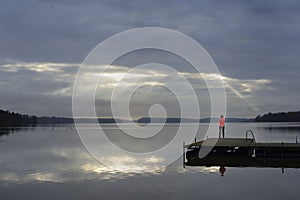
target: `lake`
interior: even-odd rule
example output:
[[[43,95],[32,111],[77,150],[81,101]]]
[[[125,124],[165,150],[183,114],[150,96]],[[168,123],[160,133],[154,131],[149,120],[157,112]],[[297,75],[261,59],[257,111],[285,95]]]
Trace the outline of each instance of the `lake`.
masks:
[[[300,177],[299,169],[290,168],[286,169],[276,168],[251,168],[247,167],[241,168],[227,167],[223,177],[219,172],[220,166],[207,167],[201,166],[183,168],[182,157],[164,169],[156,169],[150,165],[143,168],[135,166],[135,161],[128,159],[117,159],[116,164],[123,167],[123,171],[114,170],[102,164],[89,153],[83,145],[73,125],[53,125],[30,128],[1,129],[0,146],[0,193],[1,199],[186,199],[190,198],[205,199],[295,199],[300,197],[299,183]],[[231,123],[226,125],[226,137],[245,137],[246,130],[251,129],[254,133],[257,142],[295,142],[296,136],[300,130],[300,123]],[[122,142],[116,139],[121,134],[115,124],[105,124],[103,126],[110,138],[122,146]],[[130,150],[138,152],[153,148],[144,144],[135,146]],[[163,129],[165,135],[172,131],[176,125],[170,124]],[[200,124],[200,132],[206,130],[208,124]],[[94,124],[86,124],[86,129],[95,129]],[[218,136],[216,124],[216,133],[208,137],[214,137]],[[131,129],[131,124],[125,124],[126,128]],[[110,156],[106,159],[116,159]],[[161,145],[158,141],[157,148]]]

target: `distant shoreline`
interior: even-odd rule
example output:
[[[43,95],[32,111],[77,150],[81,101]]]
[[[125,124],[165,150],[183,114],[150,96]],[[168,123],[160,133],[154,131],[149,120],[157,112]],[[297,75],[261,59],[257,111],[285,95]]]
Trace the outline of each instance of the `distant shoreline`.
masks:
[[[59,124],[74,124],[74,119],[66,117],[49,117],[45,116],[39,117],[26,115],[12,112],[8,111],[0,110],[0,127],[6,127],[29,126]],[[175,123],[218,123],[218,117],[196,119],[188,118],[179,118],[175,117],[165,118],[156,118],[142,117],[133,121],[116,118],[98,118],[96,122],[103,124],[126,123],[138,123],[142,124],[155,123],[168,123],[166,124]],[[290,112],[270,113],[262,115],[259,115],[255,118],[241,118],[227,117],[226,120],[227,123],[240,123],[263,122],[300,122],[300,111],[295,112]],[[75,122],[84,123],[95,123],[95,119],[91,118],[78,118]]]

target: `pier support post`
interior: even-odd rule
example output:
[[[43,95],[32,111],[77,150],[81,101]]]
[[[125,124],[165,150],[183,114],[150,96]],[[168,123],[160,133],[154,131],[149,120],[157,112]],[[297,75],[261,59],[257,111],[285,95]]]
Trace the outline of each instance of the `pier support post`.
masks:
[[[185,168],[185,142],[183,142],[183,168]]]

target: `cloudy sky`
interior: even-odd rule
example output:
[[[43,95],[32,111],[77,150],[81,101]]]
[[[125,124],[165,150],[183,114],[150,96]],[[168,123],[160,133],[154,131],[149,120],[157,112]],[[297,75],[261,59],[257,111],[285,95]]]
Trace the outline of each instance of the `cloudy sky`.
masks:
[[[227,116],[240,117],[251,117],[268,112],[300,110],[299,92],[300,78],[299,56],[300,48],[300,4],[297,0],[247,1],[236,0],[220,1],[209,0],[199,1],[183,1],[179,0],[171,1],[143,1],[135,0],[127,1],[95,0],[91,1],[43,0],[32,0],[22,1],[11,0],[1,2],[0,13],[0,108],[23,113],[38,115],[72,116],[72,89],[76,73],[80,65],[93,48],[97,46],[100,42],[117,33],[134,28],[153,26],[168,28],[176,30],[186,34],[201,44],[214,60],[221,74],[218,78],[223,80],[226,88],[227,98]],[[198,96],[200,108],[203,112],[202,116],[208,116],[210,108],[209,97],[202,78],[213,76],[209,74],[195,73],[186,62],[167,53],[153,50],[145,50],[138,52],[133,52],[116,60],[104,75],[104,83],[98,85],[96,96],[97,115],[105,117],[110,116],[110,99],[111,91],[126,72],[139,64],[156,62],[166,64],[177,70],[178,74],[171,74],[150,70],[136,70],[130,79],[125,80],[123,86],[129,88],[136,83],[144,82],[145,86],[133,94],[132,101],[130,107],[133,117],[145,116],[150,105],[157,104],[165,105],[170,116],[176,116],[178,112],[176,98],[163,87],[165,80],[170,80],[179,74],[184,76],[193,86]]]

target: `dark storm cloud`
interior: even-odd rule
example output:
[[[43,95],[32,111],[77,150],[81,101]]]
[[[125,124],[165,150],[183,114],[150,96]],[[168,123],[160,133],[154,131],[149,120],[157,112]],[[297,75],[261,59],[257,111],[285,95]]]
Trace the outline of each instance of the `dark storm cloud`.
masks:
[[[143,26],[161,26],[175,29],[190,35],[201,43],[211,54],[224,73],[236,74],[246,77],[255,76],[253,68],[267,70],[271,67],[278,72],[284,63],[290,62],[290,69],[295,70],[296,53],[299,49],[299,4],[295,1],[188,1],[88,1],[50,1],[7,1],[1,8],[1,57],[21,60],[31,60],[63,62],[80,62],[95,45],[112,34],[131,28]]]
[[[13,0],[1,2],[0,13],[0,55],[1,63],[8,60],[34,62],[81,63],[85,57],[97,44],[113,34],[132,28],[144,26],[158,26],[175,29],[188,35],[202,44],[214,59],[222,74],[228,77],[240,79],[266,79],[272,81],[268,86],[275,90],[261,90],[252,95],[262,112],[272,109],[277,106],[281,109],[296,109],[300,106],[297,100],[299,98],[297,85],[300,85],[298,74],[300,74],[299,60],[300,44],[300,2],[295,0],[282,1],[278,0],[266,1],[255,0],[251,1],[241,0],[217,1],[212,0],[200,1],[158,1],[140,1],[136,0],[128,1],[101,1],[34,0],[22,1]],[[43,74],[21,69],[17,73],[0,71],[1,79],[1,90],[8,100],[19,94],[20,102],[14,99],[16,106],[22,102],[21,94],[30,95],[30,87],[36,88],[36,94],[41,93],[40,101],[48,101],[43,97],[52,94],[49,100],[54,99],[53,107],[60,104],[60,96],[53,96],[53,92],[67,87],[72,84],[68,81],[48,77]],[[152,57],[162,61],[165,57],[148,53],[143,56],[138,56],[148,62]],[[77,68],[65,68],[65,74],[74,74]],[[21,88],[19,84],[13,85],[6,84],[17,80],[25,82]],[[128,60],[122,62],[127,66],[137,63],[132,56],[132,61]],[[184,62],[169,63],[179,69]],[[38,95],[32,95],[36,102],[40,99]],[[35,80],[39,78],[45,80],[44,84]],[[281,94],[287,96],[288,100],[284,99]],[[237,115],[239,110],[232,113]],[[2,98],[0,103],[5,103]],[[46,95],[44,91],[49,91]]]

